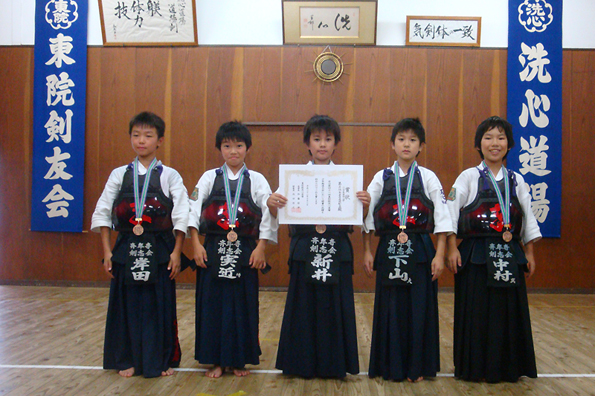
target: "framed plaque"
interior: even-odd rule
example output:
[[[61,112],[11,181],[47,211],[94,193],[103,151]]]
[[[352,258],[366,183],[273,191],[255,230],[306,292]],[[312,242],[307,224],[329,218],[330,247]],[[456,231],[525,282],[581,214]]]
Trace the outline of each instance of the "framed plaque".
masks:
[[[99,0],[102,33],[104,46],[198,46],[195,10],[195,0],[170,0],[166,1],[158,0]]]
[[[305,1],[283,0],[283,10],[284,44],[323,44],[374,45],[376,42],[377,0],[347,1]]]
[[[481,35],[481,17],[441,17],[419,16],[407,16],[406,29],[406,45],[429,46],[464,46],[479,47]]]

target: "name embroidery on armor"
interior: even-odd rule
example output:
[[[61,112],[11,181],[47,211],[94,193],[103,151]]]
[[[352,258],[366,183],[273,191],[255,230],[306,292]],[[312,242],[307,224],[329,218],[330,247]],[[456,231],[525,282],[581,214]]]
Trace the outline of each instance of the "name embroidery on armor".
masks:
[[[220,256],[220,264],[218,274],[218,278],[237,279],[241,277],[241,273],[238,267],[238,259],[242,252],[240,246],[241,242],[237,240],[232,242],[231,241],[222,239],[219,243],[218,252]]]
[[[314,237],[311,239],[310,252],[314,253],[314,257],[310,264],[314,269],[311,277],[316,280],[326,283],[328,278],[332,277],[330,270],[337,251],[335,247],[336,241],[332,238],[328,240],[325,238]]]
[[[390,260],[394,260],[395,264],[391,271],[387,274],[390,280],[400,280],[408,284],[412,284],[411,278],[408,272],[408,264],[411,256],[414,252],[411,239],[403,243],[398,243],[395,239],[391,239],[388,244],[387,253]]]
[[[487,264],[494,266],[494,273],[493,277],[494,281],[503,283],[516,284],[516,279],[513,272],[509,270],[512,265],[511,260],[513,256],[512,252],[510,250],[510,245],[498,243],[488,243],[488,255],[489,259]]]

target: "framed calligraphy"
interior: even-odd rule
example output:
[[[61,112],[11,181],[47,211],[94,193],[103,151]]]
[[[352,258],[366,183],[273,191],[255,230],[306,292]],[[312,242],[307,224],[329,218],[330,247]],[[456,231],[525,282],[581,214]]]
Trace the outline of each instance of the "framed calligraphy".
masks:
[[[194,46],[198,45],[195,11],[195,0],[99,0],[102,33],[104,45],[109,46]]]
[[[376,43],[377,0],[343,1],[309,1],[283,0],[283,10],[284,44],[301,44],[368,45]]]
[[[407,16],[406,29],[406,45],[425,46],[460,46],[479,47],[481,35],[481,17],[441,17],[419,16]]]

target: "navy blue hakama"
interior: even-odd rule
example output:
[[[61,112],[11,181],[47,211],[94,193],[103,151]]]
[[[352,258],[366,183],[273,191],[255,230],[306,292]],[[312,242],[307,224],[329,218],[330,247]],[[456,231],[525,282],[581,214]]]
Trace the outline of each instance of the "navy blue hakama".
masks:
[[[525,278],[521,270],[517,287],[487,287],[487,268],[485,263],[484,240],[480,238],[463,240],[459,247],[464,265],[455,276],[454,358],[455,370],[455,377],[466,380],[476,381],[497,382],[503,381],[516,382],[522,376],[537,378],[536,367]],[[526,269],[526,260],[518,242],[513,240],[520,269]]]
[[[206,268],[198,268],[197,273],[196,300],[196,326],[195,359],[202,364],[211,364],[223,367],[243,368],[246,364],[258,365],[261,352],[259,341],[259,329],[258,270],[243,265],[239,267],[240,278],[232,280],[217,277],[218,265],[211,265]],[[215,259],[216,255],[210,253],[220,239],[216,237],[207,236],[205,243],[209,258]],[[242,246],[249,246],[254,244],[246,243]],[[247,252],[248,258],[251,252]]]
[[[148,378],[161,376],[162,372],[170,368],[178,367],[181,359],[181,351],[177,333],[176,296],[175,281],[168,278],[171,272],[167,268],[167,263],[158,265],[156,283],[147,285],[125,285],[125,265],[113,263],[112,272],[114,278],[111,282],[105,334],[103,369],[125,370],[134,367],[136,375],[143,375]]]
[[[386,380],[402,381],[406,379],[416,380],[420,377],[435,377],[440,368],[437,281],[432,281],[431,262],[435,253],[429,234],[411,234],[411,239],[416,241],[417,250],[423,249],[423,254],[417,254],[416,258],[423,258],[423,262],[413,262],[408,265],[412,281],[412,285],[393,285],[383,284],[381,271],[377,272],[375,302],[369,373],[370,378],[381,376]],[[382,235],[376,255],[375,267],[382,265],[382,247],[386,245],[389,239],[396,239],[396,234]]]
[[[281,331],[276,365],[284,374],[300,376],[306,378],[344,378],[347,373],[357,374],[359,370],[354,297],[352,278],[353,270],[353,261],[343,261],[339,263],[339,283],[331,285],[320,285],[306,282],[305,262],[290,260],[290,281]],[[351,246],[347,235],[343,233],[337,238],[339,250],[351,252]],[[294,237],[292,241],[293,249],[300,249],[295,247],[298,237]],[[353,255],[346,253],[352,259]]]

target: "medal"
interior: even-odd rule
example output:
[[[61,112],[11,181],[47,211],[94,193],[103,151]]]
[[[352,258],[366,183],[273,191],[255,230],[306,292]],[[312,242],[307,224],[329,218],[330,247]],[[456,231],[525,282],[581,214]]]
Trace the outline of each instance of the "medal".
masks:
[[[402,230],[399,234],[398,233],[397,239],[401,244],[405,244],[408,240],[409,239],[407,234]]]
[[[138,222],[133,228],[133,233],[138,236],[142,235],[144,231],[144,229],[141,224],[140,224],[142,220],[136,219]]]
[[[236,226],[236,220],[244,177],[244,175],[246,168],[245,163],[240,170],[240,171],[234,197],[232,201],[230,184],[227,167],[225,163],[222,168],[226,200],[228,211],[228,217],[229,231],[227,235],[227,240],[230,242],[235,242],[238,238],[238,234],[233,230]]]
[[[325,233],[327,228],[326,225],[316,225],[316,227],[315,228],[317,233],[321,234]]]
[[[227,239],[229,242],[233,242],[237,241],[238,237],[238,234],[232,229],[236,227],[234,226],[230,226],[230,230],[227,235]]]
[[[412,191],[412,187],[417,165],[416,160],[410,165],[409,174],[404,201],[402,198],[399,171],[398,161],[395,161],[394,167],[396,196],[399,221],[399,227],[401,231],[397,236],[397,240],[402,244],[406,243],[409,239],[408,235],[405,232],[407,220],[407,215]]]
[[[512,240],[513,236],[511,232],[507,230],[503,233],[502,237],[505,242],[510,242]]]
[[[141,224],[144,207],[150,182],[151,174],[158,162],[156,158],[153,159],[147,170],[141,192],[139,195],[138,164],[138,157],[136,157],[133,163],[133,174],[134,172],[133,182],[135,206],[135,220],[137,223],[133,228],[133,233],[138,236],[142,235],[144,232],[144,228]]]
[[[505,167],[502,164],[502,172],[504,181],[504,185],[505,195],[503,199],[500,189],[494,176],[490,168],[486,166],[485,161],[482,162],[484,166],[484,170],[487,170],[488,177],[489,177],[494,187],[497,196],[501,211],[502,215],[503,227],[504,233],[503,231],[502,237],[505,242],[509,242],[513,239],[513,235],[510,231],[511,224],[510,223],[510,189],[508,177],[508,173]]]
[[[229,242],[233,242],[237,241],[238,237],[238,235],[235,231],[231,230],[233,231],[229,231],[227,235],[227,239]]]

